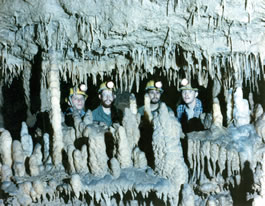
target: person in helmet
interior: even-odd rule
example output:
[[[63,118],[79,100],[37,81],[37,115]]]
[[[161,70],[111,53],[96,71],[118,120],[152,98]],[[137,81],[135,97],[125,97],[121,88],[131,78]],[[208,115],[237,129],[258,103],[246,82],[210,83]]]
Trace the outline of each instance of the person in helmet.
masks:
[[[81,118],[86,114],[85,109],[85,102],[87,98],[87,96],[86,92],[87,88],[85,84],[82,84],[78,87],[74,87],[70,88],[69,97],[68,96],[67,102],[69,106],[64,114],[65,114],[65,121],[66,125],[70,126],[74,125],[73,124],[72,116],[74,112],[79,114]]]
[[[181,124],[182,126],[183,132],[189,132],[197,130],[202,130],[202,126],[200,120],[200,116],[203,112],[203,109],[202,102],[197,98],[198,94],[198,88],[190,83],[187,79],[183,79],[181,82],[181,87],[180,89],[182,98],[182,102],[181,104],[177,106],[176,115],[177,113],[177,118]]]
[[[156,112],[157,112],[159,108],[161,103],[160,99],[163,92],[162,86],[162,82],[161,81],[157,81],[151,80],[147,82],[145,89],[146,95],[148,95],[150,99],[150,108],[153,116],[154,116]],[[142,106],[138,109],[138,113],[140,113],[142,117],[143,116],[145,111],[145,107],[143,106]],[[168,111],[172,111],[173,112],[171,108],[169,107],[168,106]]]
[[[100,100],[100,104],[97,108],[92,111],[93,118],[93,122],[102,125],[111,126],[112,124],[112,118],[113,114],[112,105],[116,97],[114,93],[115,89],[115,86],[113,82],[111,81],[106,81],[101,84],[98,91],[98,96]]]

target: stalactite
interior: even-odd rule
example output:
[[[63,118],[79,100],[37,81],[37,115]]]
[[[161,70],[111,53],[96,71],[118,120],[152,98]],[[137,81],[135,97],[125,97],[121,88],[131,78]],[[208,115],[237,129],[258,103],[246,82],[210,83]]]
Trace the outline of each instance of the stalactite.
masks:
[[[216,174],[217,168],[217,163],[219,152],[219,147],[216,143],[212,143],[210,149],[211,147],[210,151],[210,155],[213,165],[212,163],[213,167],[213,172],[212,174],[215,178]]]
[[[195,140],[194,142],[193,140],[193,148],[190,148],[193,150],[190,150],[195,152],[192,152],[193,166],[194,164],[192,176],[191,178],[192,182],[195,182],[196,176],[198,172],[198,166],[199,164],[197,160],[197,151],[196,153],[197,149],[197,142],[199,142]]]
[[[72,175],[70,182],[70,183],[72,187],[76,197],[79,198],[80,196],[80,192],[81,192],[83,188],[83,183],[82,185],[81,179],[79,175],[80,174],[76,174]]]
[[[227,155],[226,153],[227,161],[227,176],[230,177],[232,176],[232,168],[233,170],[232,165],[232,161],[233,155],[231,151],[229,150],[227,150]],[[233,186],[234,188],[234,185]]]
[[[194,141],[192,139],[188,139],[188,144],[187,155],[190,166],[189,164],[189,168],[194,169],[195,165],[194,165],[193,150]]]
[[[126,91],[128,91],[128,79],[127,68],[124,68],[123,66],[124,74],[124,78],[123,79],[125,80],[124,85],[125,88],[123,89]]]
[[[129,92],[131,92],[134,84],[135,82],[135,76],[136,76],[135,72],[132,67],[128,69],[130,70],[129,74],[130,78],[129,85]]]
[[[57,62],[55,53],[52,52],[48,55],[50,55],[49,63],[50,63],[48,70],[48,83],[49,89],[51,96],[51,122],[54,134],[53,137],[53,162],[55,166],[59,166],[62,162],[63,137],[62,131],[62,127],[61,122],[62,122],[60,102],[60,91],[59,70],[57,65],[56,64]],[[40,98],[45,98],[44,96]]]
[[[204,178],[205,180],[205,176],[204,172],[206,167],[205,166],[205,158],[207,158],[207,162],[209,163],[209,157],[205,152],[207,151],[202,147],[206,146],[206,144],[202,144],[201,146],[202,148],[200,150],[200,162],[199,166],[201,167],[201,173],[199,174],[201,182]]]
[[[217,178],[220,178],[222,176],[223,172],[225,169],[226,165],[226,161],[227,157],[226,156],[227,152],[224,146],[220,146],[219,153],[218,161],[218,165],[220,170],[218,174],[219,177]]]
[[[200,141],[196,141],[195,148],[196,146],[196,148],[195,152],[196,150],[195,156],[196,154],[196,161],[198,165],[197,166],[197,170],[195,176],[197,180],[198,178],[199,180],[201,171],[200,158],[200,145],[201,145]],[[208,167],[208,171],[210,168],[211,167]]]

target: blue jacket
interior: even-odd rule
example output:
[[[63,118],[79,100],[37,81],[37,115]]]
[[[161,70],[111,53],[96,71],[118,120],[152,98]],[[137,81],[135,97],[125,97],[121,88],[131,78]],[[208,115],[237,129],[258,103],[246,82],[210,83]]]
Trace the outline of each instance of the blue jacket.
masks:
[[[99,123],[102,122],[106,124],[107,126],[111,126],[112,125],[112,121],[111,112],[110,114],[106,114],[103,110],[102,105],[98,106],[95,110],[92,111],[93,118],[93,122]]]

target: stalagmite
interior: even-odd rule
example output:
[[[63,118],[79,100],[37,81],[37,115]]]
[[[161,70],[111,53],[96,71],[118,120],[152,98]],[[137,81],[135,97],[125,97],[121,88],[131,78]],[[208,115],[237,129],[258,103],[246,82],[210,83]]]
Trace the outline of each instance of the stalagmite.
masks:
[[[11,150],[12,142],[12,138],[9,132],[9,131],[6,130],[2,128],[0,128],[0,143],[1,141],[0,148],[0,153],[3,166],[4,165],[6,165],[10,167],[11,169],[12,163],[12,158],[11,154],[12,148]],[[4,142],[6,144],[1,144]]]
[[[250,114],[248,102],[246,99],[243,99],[243,95],[242,88],[240,87],[238,87],[235,92],[234,95],[234,100],[235,104],[234,105],[234,109],[233,113],[234,121],[235,126],[239,127],[240,126],[245,125],[250,123]]]
[[[108,157],[106,153],[106,147],[104,137],[105,129],[98,125],[88,125],[85,129],[83,135],[88,138],[88,142],[89,166],[90,172],[94,175],[100,177],[102,177],[107,173],[108,169],[107,163],[108,159]]]
[[[85,147],[82,147],[82,153],[81,151],[76,149],[77,150],[74,150],[73,154],[73,158],[75,169],[76,172],[79,173],[84,173],[84,174],[88,172],[87,161],[87,154],[84,154],[84,152],[87,148],[86,149],[86,145],[82,145]]]
[[[153,140],[152,144],[155,158],[155,172],[160,175],[173,181],[176,188],[176,192],[180,190],[181,185],[187,183],[188,179],[188,173],[187,168],[184,162],[182,150],[180,143],[181,129],[180,125],[176,119],[175,119],[174,115],[169,112],[165,104],[162,103],[159,110],[159,115],[154,118],[154,127]],[[178,195],[174,199],[174,204],[178,204]]]
[[[41,145],[37,144],[34,149],[34,151],[29,160],[29,164],[30,174],[32,176],[36,176],[41,174],[41,173],[44,169],[42,162],[42,161]]]
[[[2,165],[1,170],[1,180],[4,184],[4,182],[10,182],[11,180],[11,178],[13,175],[11,167],[10,167],[7,165]],[[4,189],[2,188],[3,186],[2,184],[1,188]],[[11,183],[7,183],[9,184]]]
[[[263,112],[263,108],[261,104],[257,104],[254,109],[254,115],[253,113],[254,121],[255,122],[260,118],[264,111]]]
[[[122,124],[125,130],[128,143],[129,143],[130,149],[131,151],[137,145],[140,138],[140,132],[138,128],[140,122],[137,113],[133,114],[130,108],[125,108],[124,113],[124,118],[123,116]]]
[[[195,206],[195,195],[190,185],[189,184],[185,184],[183,188],[183,197],[181,201],[180,206]]]
[[[45,187],[43,182],[39,180],[34,180],[36,181],[33,181],[32,187],[34,190],[36,194],[36,198],[38,202],[41,202],[41,198],[42,200],[45,195],[46,191],[45,192]]]
[[[64,148],[67,148],[68,145],[73,145],[76,138],[83,136],[80,134],[82,134],[78,128],[74,129],[73,127],[63,127],[63,130],[62,130],[64,138],[63,137]]]
[[[254,109],[255,105],[253,97],[253,93],[251,92],[250,91],[248,98],[250,110],[251,116],[253,116]]]
[[[255,123],[255,128],[257,132],[257,133],[262,139],[264,143],[265,141],[265,113],[263,113],[257,120]]]
[[[51,122],[53,129],[54,134],[52,140],[53,138],[53,157],[52,159],[55,166],[57,166],[61,165],[62,161],[63,138],[61,122],[61,117],[60,96],[60,90],[59,73],[59,69],[57,65],[56,64],[56,54],[53,52],[49,52],[50,57],[49,61],[50,65],[48,69],[48,83],[49,89],[51,96]]]
[[[110,171],[112,175],[114,178],[118,178],[120,175],[121,170],[119,161],[115,158],[112,158],[110,161]]]
[[[69,173],[71,174],[75,172],[75,169],[73,157],[73,153],[75,149],[74,145],[69,145],[68,144],[67,149],[66,153],[67,151],[68,163],[69,164],[68,169],[67,167]]]
[[[130,96],[130,109],[132,113],[133,114],[137,114],[137,104],[135,95],[132,93]],[[139,119],[138,123],[140,121]]]
[[[147,115],[148,120],[151,122],[153,118],[153,116],[151,112],[150,102],[150,98],[149,98],[148,94],[145,94],[144,99],[144,109],[145,115]]]
[[[20,184],[19,185],[19,189],[23,194],[24,195],[20,198],[19,199],[20,204],[23,205],[30,205],[32,202],[32,200],[30,196],[30,191],[32,190],[32,186],[31,182],[24,182]]]
[[[219,101],[217,98],[215,98],[213,104],[213,120],[212,120],[214,125],[220,128],[222,128],[223,124],[223,117],[222,115],[220,106]]]
[[[133,165],[132,158],[132,154],[131,156],[132,149],[128,140],[128,138],[126,134],[126,132],[123,126],[119,126],[114,135],[115,138],[115,142],[117,146],[116,150],[116,154],[115,154],[117,159],[120,163],[120,167],[123,168],[133,167],[131,166]]]
[[[48,133],[44,133],[43,136],[44,145],[43,146],[44,150],[43,154],[43,158],[44,162],[48,162],[47,161],[50,156],[50,144],[49,135]]]
[[[13,166],[14,172],[16,176],[21,176],[21,177],[25,175],[26,174],[25,169],[24,163],[25,159],[24,149],[23,151],[22,146],[22,145],[18,140],[14,140],[12,144],[12,150]]]
[[[21,139],[21,143],[25,156],[30,157],[33,151],[33,141],[31,135],[29,135],[27,126],[25,122],[22,122],[21,132],[20,133]]]
[[[82,137],[82,134],[86,126],[93,123],[93,120],[92,111],[88,109],[85,114],[83,118],[81,118],[78,111],[74,111],[72,117],[73,115],[75,131],[75,136],[73,133],[73,128],[69,128],[68,126],[67,130],[68,136],[66,140],[64,140],[65,144],[73,143],[75,139]]]
[[[133,163],[134,167],[139,168],[145,168],[147,165],[147,160],[144,152],[143,152],[138,148],[140,147],[135,147],[133,151],[133,156],[132,154],[133,159]]]

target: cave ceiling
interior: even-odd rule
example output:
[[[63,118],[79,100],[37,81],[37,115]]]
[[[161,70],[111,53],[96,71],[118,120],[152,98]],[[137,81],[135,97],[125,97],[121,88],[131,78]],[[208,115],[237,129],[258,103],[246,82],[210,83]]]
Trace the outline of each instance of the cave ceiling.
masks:
[[[254,86],[258,79],[264,79],[265,39],[265,2],[261,0],[217,0],[213,1],[203,0],[108,0],[101,1],[95,0],[49,0],[45,1],[37,0],[0,0],[0,41],[1,73],[7,83],[15,76],[19,75],[21,71],[31,68],[35,56],[40,52],[43,60],[43,69],[47,65],[46,61],[51,53],[56,55],[56,63],[60,69],[62,78],[66,78],[66,73],[71,74],[72,81],[84,81],[89,76],[111,74],[113,70],[117,70],[130,78],[129,82],[139,81],[147,73],[153,73],[155,67],[162,68],[170,80],[178,79],[179,70],[183,69],[188,76],[196,74],[198,80],[201,85],[205,84],[209,74],[211,78],[218,77],[224,85],[228,85],[238,80],[250,80]],[[182,63],[178,60],[183,57]],[[141,74],[139,78],[136,73]]]

